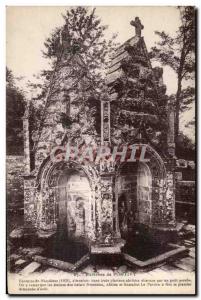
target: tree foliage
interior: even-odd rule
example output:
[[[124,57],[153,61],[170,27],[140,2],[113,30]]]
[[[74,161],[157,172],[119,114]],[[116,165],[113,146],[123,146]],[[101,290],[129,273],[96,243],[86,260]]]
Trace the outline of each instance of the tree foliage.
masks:
[[[109,56],[116,47],[115,36],[108,40],[104,39],[104,34],[107,27],[102,25],[100,20],[95,14],[95,9],[91,10],[84,7],[76,7],[67,11],[63,16],[65,22],[64,26],[56,29],[45,42],[46,49],[43,53],[46,58],[50,59],[52,66],[52,70],[44,70],[42,73],[45,79],[45,83],[40,96],[36,100],[42,100],[44,113],[41,111],[39,130],[45,118],[45,111],[52,98],[60,93],[64,94],[68,102],[70,98],[70,105],[75,108],[71,120],[62,114],[60,122],[66,127],[70,126],[71,134],[77,137],[86,134],[100,135],[100,100],[105,90],[105,70],[109,60]]]
[[[10,155],[19,155],[23,154],[23,123],[22,116],[23,118],[25,104],[23,92],[19,90],[16,86],[15,79],[10,69],[6,68],[6,138],[7,154]]]
[[[181,158],[189,160],[194,160],[195,162],[196,158],[195,145],[191,140],[189,137],[184,134],[180,133],[178,140],[179,142],[177,146],[177,150],[179,154],[179,158]]]
[[[162,32],[156,31],[155,33],[160,37],[160,41],[158,42],[156,47],[153,47],[150,56],[153,59],[159,60],[163,65],[171,67],[177,75],[177,89],[175,97],[175,109],[176,113],[175,120],[175,133],[176,143],[179,135],[179,123],[180,113],[185,110],[189,109],[190,105],[195,99],[194,75],[195,69],[195,8],[190,6],[186,6],[184,7],[179,7],[181,24],[177,31],[175,37],[171,36],[163,31]]]

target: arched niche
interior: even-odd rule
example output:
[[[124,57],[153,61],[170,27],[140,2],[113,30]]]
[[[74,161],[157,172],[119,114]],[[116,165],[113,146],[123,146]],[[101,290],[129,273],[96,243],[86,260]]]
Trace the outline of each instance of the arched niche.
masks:
[[[39,191],[40,195],[38,203],[38,223],[39,231],[59,233],[66,234],[69,239],[86,239],[89,241],[95,240],[96,234],[100,227],[100,221],[97,217],[97,213],[98,199],[100,199],[100,186],[97,172],[93,166],[85,166],[73,161],[63,161],[55,163],[48,159],[45,164],[42,164],[37,178]]]
[[[114,219],[115,229],[119,237],[129,233],[127,232],[134,230],[136,224],[142,224],[151,227],[156,223],[160,224],[163,220],[163,209],[166,204],[165,192],[167,185],[166,171],[164,163],[160,156],[153,148],[148,145],[137,144],[136,146],[142,147],[142,146],[146,147],[145,161],[140,161],[119,163],[116,165],[115,186],[115,205]]]
[[[91,201],[92,193],[88,178],[87,177],[83,170],[67,169],[64,168],[63,172],[59,176],[57,188],[58,204],[58,229],[59,233],[65,235],[69,239],[80,239],[84,238],[89,235],[91,228],[91,216],[92,218],[91,209]]]

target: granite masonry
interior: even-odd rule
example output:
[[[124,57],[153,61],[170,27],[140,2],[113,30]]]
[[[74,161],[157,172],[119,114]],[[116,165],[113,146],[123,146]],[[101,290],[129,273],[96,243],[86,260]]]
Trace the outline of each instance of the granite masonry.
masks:
[[[71,114],[75,92],[54,94],[46,107],[45,118],[43,125],[35,140],[34,155],[30,153],[29,110],[28,106],[24,118],[24,145],[25,161],[24,184],[24,229],[26,234],[46,238],[59,234],[67,235],[69,241],[78,240],[88,245],[91,253],[100,253],[104,251],[110,253],[121,253],[122,248],[137,230],[139,234],[146,234],[152,239],[162,242],[170,241],[176,232],[175,207],[175,154],[174,131],[174,103],[168,99],[162,77],[164,71],[158,67],[153,68],[151,64],[143,37],[141,36],[143,27],[138,17],[130,24],[135,27],[135,35],[118,48],[107,71],[106,84],[107,92],[103,96],[100,104],[101,116],[101,135],[89,135],[84,132],[84,125],[81,137],[75,138],[71,129],[65,128],[57,122],[59,113],[66,113]],[[57,146],[65,146],[69,141],[72,145],[83,144],[97,148],[104,144],[111,149],[121,144],[132,145],[137,147],[138,158],[144,146],[146,150],[144,161],[137,160],[132,162],[118,160],[109,162],[105,160],[89,162],[85,161],[80,162],[75,159],[52,161],[49,150]],[[122,130],[113,126],[114,123],[127,118],[130,105],[132,109],[132,122],[130,132],[122,142],[124,124],[119,124]],[[68,80],[62,75],[69,71],[63,56],[64,67],[59,70],[61,79],[60,86],[68,85]],[[162,119],[166,127],[165,134],[161,127]],[[121,107],[119,114],[116,113],[116,106]],[[65,39],[62,44],[65,48]]]

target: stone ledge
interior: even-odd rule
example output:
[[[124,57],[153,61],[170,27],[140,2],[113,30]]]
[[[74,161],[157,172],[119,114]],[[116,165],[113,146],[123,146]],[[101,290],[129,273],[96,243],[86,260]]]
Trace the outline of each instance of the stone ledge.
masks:
[[[92,256],[94,253],[95,255],[98,254],[121,254],[122,252],[121,250],[124,245],[125,245],[125,241],[123,240],[119,240],[121,241],[116,242],[115,241],[113,245],[92,245],[91,248],[91,252]]]
[[[90,255],[89,253],[85,255],[79,260],[75,263],[74,264],[64,261],[56,259],[50,258],[43,256],[35,254],[31,250],[24,253],[23,253],[23,250],[21,250],[22,255],[24,254],[25,258],[25,259],[34,261],[35,262],[39,263],[46,266],[50,266],[64,271],[70,271],[72,272],[77,270],[87,262],[90,260]]]
[[[145,261],[141,261],[136,258],[129,255],[130,254],[122,253],[125,260],[133,265],[141,268],[146,267],[160,263],[165,261],[169,259],[170,258],[177,257],[178,255],[182,255],[187,254],[189,250],[184,246],[180,246],[175,244],[169,243],[168,245],[177,248],[170,251],[164,253],[152,258]]]

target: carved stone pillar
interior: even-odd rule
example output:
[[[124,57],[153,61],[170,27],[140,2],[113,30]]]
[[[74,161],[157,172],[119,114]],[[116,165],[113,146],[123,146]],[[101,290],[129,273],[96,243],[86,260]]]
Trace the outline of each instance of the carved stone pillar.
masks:
[[[35,176],[28,175],[24,175],[24,226],[25,234],[31,234],[35,233],[37,224],[37,190],[35,184]]]
[[[175,133],[175,125],[174,127],[175,121],[175,116],[174,105],[174,101],[172,98],[168,103],[168,132],[167,139],[168,153],[170,157],[174,157],[175,155],[175,137],[174,139]]]
[[[29,105],[28,103],[23,119],[23,125],[24,143],[24,168],[25,174],[30,174],[30,141],[29,124]]]
[[[110,102],[106,100],[102,100],[101,103],[101,143],[103,146],[104,142],[109,142],[110,144]]]
[[[101,197],[102,217],[102,221],[101,219],[102,227],[102,234],[103,242],[107,244],[111,242],[113,237],[113,178],[112,174],[108,174],[101,176]]]

